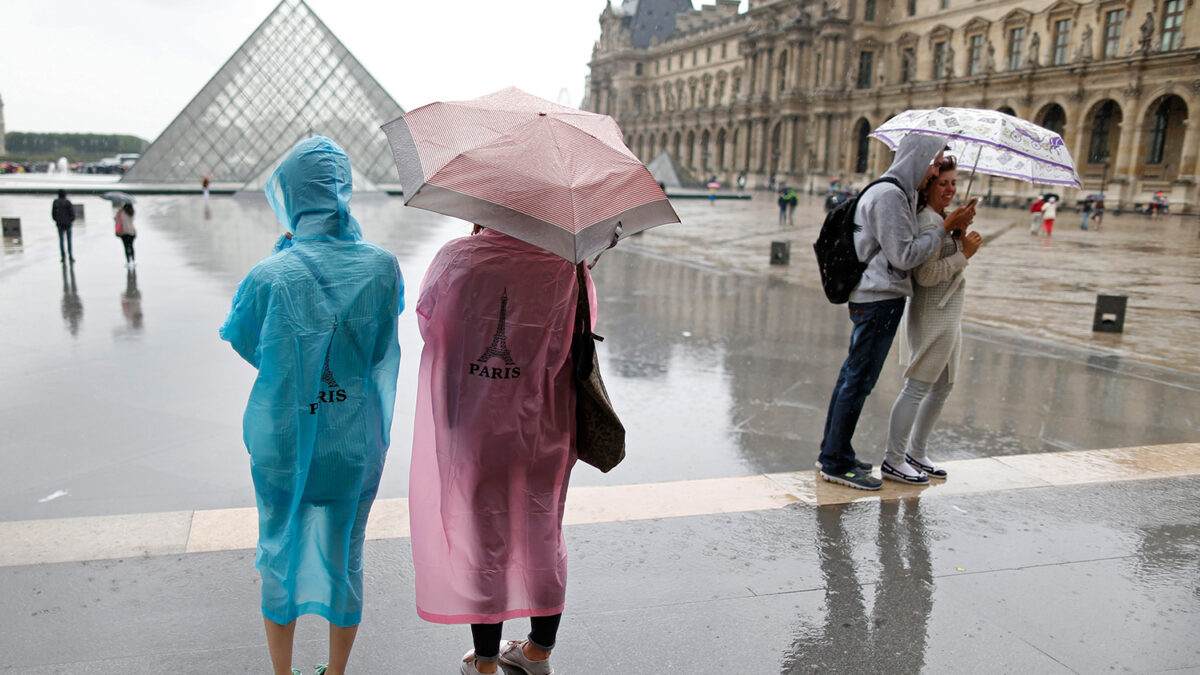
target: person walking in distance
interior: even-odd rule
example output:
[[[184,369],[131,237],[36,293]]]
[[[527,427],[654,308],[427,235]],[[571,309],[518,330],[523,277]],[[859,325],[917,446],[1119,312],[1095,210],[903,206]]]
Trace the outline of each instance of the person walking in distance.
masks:
[[[1036,236],[1040,234],[1043,228],[1043,209],[1045,202],[1043,197],[1039,194],[1033,202],[1030,209],[1031,216],[1030,227],[1030,234]]]
[[[974,201],[952,212],[939,228],[920,233],[916,218],[916,193],[939,174],[945,139],[923,134],[910,134],[901,141],[891,166],[884,175],[900,184],[881,183],[866,191],[856,206],[854,240],[858,259],[869,263],[849,300],[849,316],[853,324],[848,354],[841,368],[830,399],[818,463],[822,479],[857,489],[878,490],[882,483],[870,473],[872,465],[859,460],[851,443],[865,400],[873,389],[891,346],[908,296],[913,293],[909,271],[932,257],[952,231],[965,229],[974,218]]]
[[[52,216],[58,231],[61,262],[74,262],[72,238],[72,228],[75,217],[74,206],[68,199],[65,190],[59,190],[57,196],[52,205]]]
[[[115,223],[115,235],[122,240],[127,267],[133,267],[136,263],[133,243],[137,233],[134,223],[134,209],[131,203],[125,203],[117,209],[114,219]]]
[[[1048,238],[1052,235],[1052,230],[1056,219],[1057,209],[1057,198],[1053,196],[1048,197],[1042,210],[1043,218],[1043,231]]]

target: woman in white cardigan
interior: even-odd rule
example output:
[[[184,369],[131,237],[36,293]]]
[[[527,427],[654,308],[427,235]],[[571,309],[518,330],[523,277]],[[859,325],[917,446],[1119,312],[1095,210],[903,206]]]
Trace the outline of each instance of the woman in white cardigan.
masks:
[[[925,446],[955,381],[961,349],[961,321],[964,293],[963,271],[983,240],[977,232],[964,233],[960,238],[945,238],[941,248],[927,261],[914,270],[914,294],[908,304],[905,329],[901,330],[901,357],[907,364],[905,385],[891,410],[886,453],[880,472],[884,478],[915,484],[927,484],[930,478],[947,478],[947,472],[929,459]],[[921,232],[940,227],[948,207],[956,192],[956,166],[953,158],[947,158],[942,164],[939,176],[918,194],[918,225]]]

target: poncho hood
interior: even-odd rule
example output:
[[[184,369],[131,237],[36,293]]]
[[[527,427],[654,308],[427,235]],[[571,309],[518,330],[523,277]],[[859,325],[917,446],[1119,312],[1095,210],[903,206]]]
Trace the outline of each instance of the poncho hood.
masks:
[[[946,138],[918,133],[912,133],[904,137],[897,148],[894,160],[884,176],[896,178],[900,183],[912,202],[919,185],[936,156],[946,146]]]
[[[268,201],[278,220],[296,241],[313,240],[328,240],[356,241],[362,238],[360,226],[350,213],[350,201],[353,189],[349,158],[339,145],[327,137],[315,136],[298,143],[268,179],[265,190]],[[291,240],[281,238],[275,249],[286,248]]]

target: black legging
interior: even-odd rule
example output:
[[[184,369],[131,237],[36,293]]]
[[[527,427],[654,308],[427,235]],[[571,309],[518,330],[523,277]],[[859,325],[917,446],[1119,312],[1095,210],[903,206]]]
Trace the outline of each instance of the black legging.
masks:
[[[133,262],[135,257],[134,254],[133,242],[136,235],[119,235],[123,243],[126,260],[128,262]]]
[[[471,624],[471,629],[476,658],[482,661],[497,661],[499,653],[503,622],[491,624]],[[535,617],[530,617],[531,629],[528,638],[533,645],[547,651],[551,650],[555,644],[557,631],[562,617],[561,613],[553,616]]]

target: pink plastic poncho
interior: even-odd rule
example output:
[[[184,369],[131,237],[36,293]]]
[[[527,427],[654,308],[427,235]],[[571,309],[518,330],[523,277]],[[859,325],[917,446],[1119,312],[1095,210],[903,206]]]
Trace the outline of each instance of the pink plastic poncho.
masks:
[[[494,623],[518,617],[561,614],[565,598],[567,564],[562,522],[566,492],[576,453],[573,446],[574,400],[570,348],[578,291],[574,266],[560,257],[501,233],[485,230],[480,234],[448,242],[436,256],[423,282],[417,309],[419,326],[425,342],[420,367],[409,498],[418,615],[436,623]],[[594,313],[594,288],[588,283]]]

